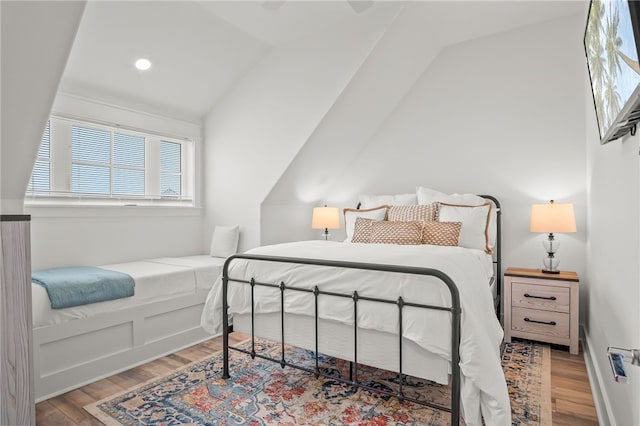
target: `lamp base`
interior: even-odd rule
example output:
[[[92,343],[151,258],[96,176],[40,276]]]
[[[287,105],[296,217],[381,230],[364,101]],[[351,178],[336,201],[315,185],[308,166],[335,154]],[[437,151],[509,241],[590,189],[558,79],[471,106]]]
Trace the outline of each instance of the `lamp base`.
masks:
[[[547,239],[543,243],[547,252],[547,257],[543,258],[543,267],[541,268],[541,272],[547,274],[559,274],[560,270],[558,269],[559,261],[555,256],[555,253],[560,245],[556,242],[555,237],[553,233],[549,233]]]

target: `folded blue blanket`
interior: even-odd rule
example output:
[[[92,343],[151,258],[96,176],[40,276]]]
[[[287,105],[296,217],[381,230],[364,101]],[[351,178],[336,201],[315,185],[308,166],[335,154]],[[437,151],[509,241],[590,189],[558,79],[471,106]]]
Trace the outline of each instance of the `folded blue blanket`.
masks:
[[[49,295],[52,309],[58,309],[100,302],[133,296],[135,283],[132,277],[124,273],[93,267],[65,267],[40,270],[32,272],[32,281],[44,287]]]

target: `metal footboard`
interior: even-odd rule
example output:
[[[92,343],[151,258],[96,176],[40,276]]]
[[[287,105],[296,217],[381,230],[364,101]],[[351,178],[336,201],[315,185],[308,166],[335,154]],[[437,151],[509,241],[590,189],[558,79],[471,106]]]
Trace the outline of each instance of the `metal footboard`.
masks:
[[[461,380],[459,363],[460,329],[461,308],[458,290],[451,278],[441,271],[434,269],[402,266],[284,257],[239,254],[227,258],[223,268],[223,364],[223,379],[230,378],[229,369],[229,348],[258,358],[279,363],[283,368],[287,366],[308,372],[317,378],[321,376],[347,384],[397,397],[401,401],[408,401],[451,413],[451,425],[459,425]],[[322,266],[432,276],[441,280],[447,287],[451,295],[451,306],[447,307],[407,302],[401,296],[396,300],[392,300],[361,296],[356,290],[352,293],[342,293],[323,291],[316,286],[312,288],[303,288],[287,285],[283,282],[277,283],[261,283],[252,278],[248,280],[229,277],[229,267],[232,262],[238,259]],[[451,397],[450,408],[431,402],[418,400],[404,395],[403,390],[402,340],[403,332],[403,311],[404,307],[412,307],[451,312]],[[397,305],[399,325],[398,330],[398,341],[399,363],[397,372],[399,376],[399,385],[397,393],[374,388],[358,381],[357,369],[358,351],[357,339],[358,327],[358,301],[365,301]],[[354,348],[353,359],[354,369],[348,380],[327,375],[320,370],[318,359],[318,299],[323,296],[353,299],[354,324],[353,329]],[[314,295],[315,303],[315,368],[309,368],[288,362],[285,357],[284,300],[285,291],[310,293]],[[255,309],[254,290],[256,286],[276,288],[280,290],[281,344],[281,358],[277,359],[255,352]],[[251,286],[251,351],[229,346],[229,336],[230,330],[228,314],[228,282],[244,283]]]

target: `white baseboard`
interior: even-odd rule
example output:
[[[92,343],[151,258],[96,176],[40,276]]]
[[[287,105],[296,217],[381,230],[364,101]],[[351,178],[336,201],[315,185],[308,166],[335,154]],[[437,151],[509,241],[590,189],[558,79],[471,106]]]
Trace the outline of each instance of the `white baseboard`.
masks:
[[[589,336],[582,325],[580,325],[580,334],[583,345],[584,358],[596,411],[599,425],[604,426],[609,426],[615,423],[611,417],[612,410],[604,388],[599,384],[603,382],[603,377],[592,353],[595,348],[591,344]]]

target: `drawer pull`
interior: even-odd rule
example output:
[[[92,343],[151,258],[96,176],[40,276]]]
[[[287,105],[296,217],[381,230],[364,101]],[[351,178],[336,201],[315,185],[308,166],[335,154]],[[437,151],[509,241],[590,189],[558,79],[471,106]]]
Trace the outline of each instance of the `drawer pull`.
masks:
[[[555,300],[558,299],[554,296],[549,297],[541,296],[536,296],[526,293],[525,292],[524,297],[529,298],[533,298],[549,300]]]
[[[543,324],[555,326],[557,323],[554,321],[549,321],[549,322],[533,320],[527,317],[525,317],[524,320],[526,322],[538,323]]]

